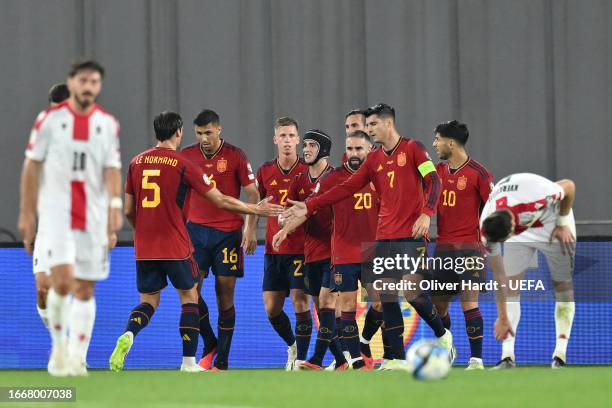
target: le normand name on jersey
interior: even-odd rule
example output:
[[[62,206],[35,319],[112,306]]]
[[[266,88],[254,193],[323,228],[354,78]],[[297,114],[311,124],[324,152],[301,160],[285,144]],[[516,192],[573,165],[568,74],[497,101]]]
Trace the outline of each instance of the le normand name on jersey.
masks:
[[[175,158],[164,156],[138,156],[135,162],[137,164],[162,164],[169,165],[175,168],[178,164],[178,160]]]

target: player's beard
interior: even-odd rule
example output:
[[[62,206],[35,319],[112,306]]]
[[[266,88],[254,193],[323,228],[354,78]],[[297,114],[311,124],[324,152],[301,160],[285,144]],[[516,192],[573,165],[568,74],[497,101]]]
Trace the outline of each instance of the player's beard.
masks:
[[[359,158],[360,157],[353,157],[348,159],[348,165],[353,171],[357,171],[360,167],[362,164],[364,160]]]
[[[90,92],[89,95],[91,95],[91,99],[83,99],[81,98],[77,95],[75,95],[75,99],[81,108],[81,109],[85,110],[95,102],[95,97]]]

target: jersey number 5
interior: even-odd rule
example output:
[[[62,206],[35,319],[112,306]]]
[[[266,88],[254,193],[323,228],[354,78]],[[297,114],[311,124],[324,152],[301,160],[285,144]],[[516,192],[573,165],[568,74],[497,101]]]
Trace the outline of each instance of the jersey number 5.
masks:
[[[154,177],[160,175],[160,169],[146,169],[148,170],[143,170],[143,174],[141,186],[143,190],[153,190],[153,199],[149,200],[147,197],[143,198],[141,204],[143,208],[153,208],[157,207],[160,203],[161,199],[160,194],[160,188],[158,184],[154,182],[149,181],[149,177]]]

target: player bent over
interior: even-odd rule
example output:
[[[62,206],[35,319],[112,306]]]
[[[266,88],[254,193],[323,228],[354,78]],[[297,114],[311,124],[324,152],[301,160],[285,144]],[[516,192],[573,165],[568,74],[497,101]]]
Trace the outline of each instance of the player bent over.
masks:
[[[453,120],[436,126],[434,131],[435,137],[433,145],[439,157],[444,161],[435,166],[442,183],[442,195],[437,208],[437,238],[434,259],[441,262],[434,268],[433,276],[436,281],[443,283],[453,283],[454,290],[432,290],[432,298],[446,329],[450,329],[451,321],[448,309],[453,296],[459,293],[471,354],[467,370],[484,369],[482,358],[483,330],[483,319],[478,304],[479,289],[462,289],[462,283],[481,283],[486,281],[486,271],[484,267],[484,255],[480,236],[479,219],[480,211],[488,199],[493,185],[490,172],[467,154],[465,147],[470,133],[465,124]],[[449,258],[453,260],[451,268],[443,268]],[[465,268],[465,264],[469,265],[470,271]],[[476,263],[476,259],[480,259],[480,264]]]
[[[24,247],[31,254],[34,237],[36,217],[38,212],[38,234],[36,242],[41,260],[51,271],[51,284],[46,303],[52,350],[47,371],[54,376],[74,375],[87,376],[86,358],[95,320],[96,307],[94,292],[96,282],[108,278],[108,251],[116,239],[115,234],[122,224],[120,189],[121,184],[118,124],[114,117],[102,109],[95,101],[102,88],[104,68],[96,62],[90,60],[73,63],[67,81],[71,98],[40,115],[35,123],[33,137],[27,147],[21,183],[21,211],[18,225],[24,236]],[[69,305],[71,292],[75,297]]]
[[[572,279],[576,230],[572,207],[575,196],[575,183],[567,179],[554,182],[535,174],[527,173],[517,173],[504,178],[495,185],[482,213],[481,220],[481,227],[491,253],[491,268],[494,273],[507,276],[510,281],[520,281],[529,267],[537,267],[537,252],[539,251],[545,256],[550,269],[556,298],[555,309],[556,345],[552,357],[551,367],[555,369],[566,366],[566,353],[575,311]],[[520,301],[520,291],[518,285],[510,283],[506,305],[507,317],[513,333],[515,333],[521,316]],[[503,342],[501,359],[494,368],[498,369],[513,368],[516,360],[514,352],[515,336],[508,336]],[[504,243],[504,252],[502,257],[500,243]]]
[[[180,371],[193,372],[206,371],[196,363],[195,358],[199,333],[199,321],[198,292],[196,286],[198,270],[192,257],[193,247],[183,220],[183,207],[188,191],[192,189],[212,202],[215,206],[239,213],[263,215],[277,215],[283,207],[267,204],[266,199],[258,204],[246,204],[235,198],[224,195],[211,185],[209,178],[194,164],[177,151],[182,139],[182,120],[179,114],[172,112],[163,112],[154,119],[155,136],[159,140],[157,146],[138,155],[132,159],[128,173],[125,196],[126,207],[125,213],[135,232],[134,238],[137,275],[137,284],[141,302],[130,314],[125,332],[118,340],[110,359],[110,370],[119,371],[124,367],[125,357],[133,344],[134,336],[148,324],[159,303],[160,293],[167,285],[167,278],[178,291],[181,307],[179,330],[183,343],[183,360]]]

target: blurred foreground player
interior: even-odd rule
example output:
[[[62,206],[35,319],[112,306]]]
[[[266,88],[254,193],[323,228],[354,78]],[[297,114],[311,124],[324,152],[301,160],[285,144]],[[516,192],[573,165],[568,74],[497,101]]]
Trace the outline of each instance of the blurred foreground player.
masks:
[[[34,242],[33,257],[33,271],[35,278],[37,311],[44,325],[48,328],[48,324],[46,304],[47,295],[51,284],[49,277],[49,268],[45,265],[43,256],[38,246]],[[69,98],[69,91],[66,83],[54,84],[49,91],[48,98],[48,108],[52,108]],[[37,128],[33,126],[29,140],[33,142],[36,138]],[[39,113],[38,117],[41,118],[47,114],[46,110]]]
[[[300,228],[292,233],[287,241],[277,248],[273,248],[273,237],[281,229],[278,217],[268,217],[266,228],[264,264],[264,273],[262,287],[265,310],[271,325],[288,346],[288,356],[285,370],[292,371],[296,360],[302,361],[306,359],[312,331],[312,316],[310,310],[310,296],[305,292],[304,279],[304,229]],[[308,166],[298,157],[297,146],[300,141],[297,121],[288,117],[281,117],[275,121],[273,142],[277,147],[278,153],[277,158],[263,164],[257,172],[257,185],[261,197],[272,196],[271,203],[286,205],[290,185],[294,178],[308,171]],[[285,298],[290,294],[296,321],[294,335],[289,318],[283,310]]]
[[[48,322],[52,340],[52,350],[48,366],[49,373],[54,376],[75,375],[87,375],[86,358],[95,320],[96,308],[94,290],[97,281],[106,279],[109,273],[108,252],[116,240],[115,232],[122,227],[123,220],[122,213],[120,160],[118,132],[119,126],[115,118],[94,102],[102,89],[104,70],[96,61],[88,60],[73,64],[69,73],[67,83],[71,98],[40,115],[34,126],[33,138],[28,145],[21,181],[21,209],[19,227],[24,236],[24,247],[31,254],[35,232],[36,212],[39,220],[36,244],[42,261],[51,271],[51,286],[47,299]],[[69,305],[71,292],[75,297]]]
[[[537,252],[540,251],[546,258],[550,271],[556,298],[555,309],[556,346],[552,356],[551,367],[556,369],[566,366],[566,353],[575,311],[572,277],[576,236],[576,230],[572,207],[575,196],[575,185],[573,181],[566,179],[554,182],[536,174],[520,173],[505,177],[496,184],[483,210],[481,218],[481,228],[490,250],[491,268],[494,273],[507,276],[509,280],[518,282],[523,279],[527,268],[537,267]],[[508,322],[501,322],[505,325],[510,324],[512,332],[515,333],[521,316],[520,301],[520,291],[516,285],[510,285],[506,305]],[[494,368],[498,369],[513,368],[516,360],[514,352],[515,336],[511,334],[503,342],[501,359]],[[504,243],[503,262],[501,252],[501,242]]]
[[[111,370],[120,371],[124,366],[125,357],[133,344],[134,336],[148,324],[159,303],[160,293],[167,285],[167,278],[177,290],[181,304],[179,330],[183,343],[183,360],[180,371],[191,372],[206,371],[195,362],[199,330],[198,292],[196,286],[198,269],[192,257],[193,249],[184,221],[182,212],[187,193],[190,189],[209,200],[217,207],[240,213],[266,215],[277,215],[282,207],[268,204],[264,201],[258,204],[246,204],[235,198],[224,195],[215,188],[208,177],[192,162],[177,151],[182,139],[182,120],[179,114],[172,112],[162,112],[154,120],[155,135],[159,142],[156,147],[143,152],[132,159],[126,180],[125,213],[135,231],[134,238],[137,275],[137,285],[141,302],[130,314],[125,332],[118,340],[109,362]]]
[[[196,194],[190,194],[188,204],[188,219],[187,228],[195,250],[194,255],[201,273],[198,283],[198,289],[201,293],[202,279],[208,276],[209,268],[214,275],[218,312],[218,341],[210,325],[208,307],[200,296],[199,302],[200,312],[200,333],[204,342],[203,352],[199,364],[206,369],[211,369],[215,355],[214,368],[221,370],[227,370],[230,349],[235,325],[234,295],[237,278],[244,276],[243,249],[250,255],[254,253],[257,245],[254,216],[247,214],[246,221],[238,214],[215,206],[208,200]],[[183,149],[182,154],[196,164],[210,180],[213,186],[226,195],[239,199],[241,187],[244,190],[247,202],[254,204],[260,200],[251,166],[244,152],[239,148],[230,144],[221,137],[222,128],[218,114],[207,109],[200,112],[193,121],[197,142]],[[242,228],[245,224],[244,234]]]
[[[488,199],[493,185],[493,179],[489,171],[467,154],[465,148],[469,135],[467,125],[454,120],[436,125],[433,145],[439,157],[444,161],[435,166],[442,183],[442,195],[437,206],[437,237],[434,258],[443,260],[464,258],[460,264],[462,269],[470,257],[484,259],[480,234],[479,221],[480,211]],[[462,282],[475,283],[486,283],[486,269],[477,267],[458,270],[447,268],[434,268],[433,277],[438,282],[455,285],[456,290],[432,290],[432,298],[446,329],[450,329],[451,321],[448,309],[453,296],[459,294],[464,317],[471,354],[467,370],[485,369],[482,359],[483,330],[483,320],[478,303],[479,291],[477,285],[471,285],[470,289],[461,290]]]
[[[304,202],[290,201],[294,206],[282,213],[289,221],[293,218],[308,216],[351,196],[371,182],[381,197],[381,202],[376,235],[376,257],[381,259],[405,256],[419,259],[426,248],[424,238],[428,233],[430,218],[436,207],[440,191],[440,180],[423,144],[415,140],[401,137],[395,127],[395,110],[386,104],[379,104],[368,109],[365,114],[368,132],[373,141],[382,144],[381,148],[373,150],[359,170],[342,183],[323,193],[310,198]],[[406,370],[405,352],[403,340],[404,326],[402,312],[397,299],[397,292],[389,291],[386,302],[383,298],[383,316],[385,328],[393,357],[383,369]],[[451,332],[445,329],[428,293],[416,290],[403,292],[406,299],[432,329],[442,345],[454,355]],[[417,284],[421,280],[423,271],[399,270],[402,279]],[[397,280],[400,276],[394,275],[392,279]],[[374,280],[372,275],[367,280]]]

